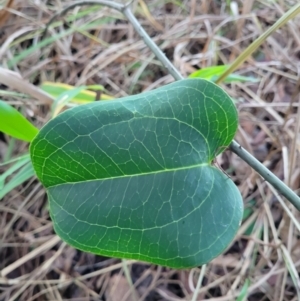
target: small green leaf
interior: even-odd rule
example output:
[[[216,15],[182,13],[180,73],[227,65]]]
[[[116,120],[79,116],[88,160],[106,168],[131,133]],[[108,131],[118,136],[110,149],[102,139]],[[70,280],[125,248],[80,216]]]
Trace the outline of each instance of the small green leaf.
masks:
[[[189,78],[200,78],[208,80],[215,82],[222,73],[227,69],[229,65],[219,65],[217,66],[212,66],[204,68],[201,69],[196,71],[189,75]],[[253,77],[247,76],[242,76],[234,73],[230,75],[224,80],[225,83],[240,82],[250,82],[255,83],[253,82],[258,82],[258,79]]]
[[[34,126],[20,113],[14,108],[4,101],[0,100],[0,131],[1,131],[15,138],[29,142],[35,137],[39,130]]]
[[[225,250],[234,237],[240,224],[243,213],[242,199],[235,183],[211,163],[215,156],[230,144],[236,132],[238,123],[237,111],[232,101],[224,91],[213,83],[199,79],[187,79],[168,85],[153,91],[112,101],[92,103],[67,110],[46,124],[31,144],[31,158],[37,175],[47,189],[50,205],[50,212],[55,230],[62,239],[76,248],[97,254],[122,258],[131,258],[176,268],[186,268],[201,265],[211,260]]]

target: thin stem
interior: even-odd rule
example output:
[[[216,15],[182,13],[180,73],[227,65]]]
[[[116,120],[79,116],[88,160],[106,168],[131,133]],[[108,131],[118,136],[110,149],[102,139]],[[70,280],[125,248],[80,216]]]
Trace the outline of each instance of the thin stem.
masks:
[[[184,79],[184,78],[170,61],[161,50],[153,41],[146,32],[140,24],[139,22],[133,14],[130,9],[129,6],[125,6],[125,7],[122,11],[123,13],[128,19],[136,31],[144,41],[145,43],[151,50],[156,56],[163,65],[168,71],[176,80],[180,80]]]
[[[204,277],[206,268],[206,264],[202,266],[201,269],[197,283],[193,296],[191,301],[196,301],[198,296],[201,285]]]
[[[132,299],[135,301],[137,301],[138,300],[134,286],[132,280],[129,269],[128,268],[127,261],[128,260],[124,259],[122,261],[122,266],[128,283],[130,287],[130,290],[132,295]],[[124,300],[124,297],[123,298]]]
[[[300,211],[300,199],[296,193],[294,192],[277,177],[267,168],[260,162],[243,148],[235,141],[231,141],[233,142],[230,145],[230,150],[233,152],[241,158],[247,163],[256,171],[268,182],[274,187],[284,196]]]

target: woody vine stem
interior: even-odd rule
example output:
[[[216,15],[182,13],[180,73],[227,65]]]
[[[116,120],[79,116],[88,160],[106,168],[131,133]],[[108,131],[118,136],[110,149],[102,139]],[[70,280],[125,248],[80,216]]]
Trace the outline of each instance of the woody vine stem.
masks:
[[[67,7],[57,14],[53,16],[46,26],[43,36],[44,36],[49,26],[54,20],[56,18],[64,14],[69,10],[77,6],[88,5],[103,5],[114,9],[124,14],[128,20],[145,43],[151,50],[155,54],[158,59],[173,77],[176,80],[181,80],[184,78],[175,67],[145,31],[130,9],[130,3],[126,4],[115,3],[111,1],[93,0],[95,1],[79,1]],[[300,211],[300,199],[298,195],[253,156],[234,140],[233,140],[229,147],[232,152],[233,152],[241,158],[268,182],[275,188],[289,201]],[[282,25],[289,20],[288,16],[293,16],[299,12],[300,8],[300,4],[298,4],[283,15],[274,25],[278,28],[280,23]],[[246,50],[242,52],[236,60],[240,64],[248,58],[245,54],[250,52],[252,43]],[[226,74],[232,72],[234,68],[231,66],[225,72]],[[268,31],[263,35],[270,35],[272,31]],[[218,83],[225,77],[221,76],[218,81]]]

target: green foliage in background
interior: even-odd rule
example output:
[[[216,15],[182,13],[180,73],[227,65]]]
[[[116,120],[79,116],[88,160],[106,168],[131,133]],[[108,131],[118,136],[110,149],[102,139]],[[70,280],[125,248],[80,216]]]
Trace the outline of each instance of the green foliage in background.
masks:
[[[216,66],[212,66],[204,68],[201,69],[196,71],[189,75],[189,78],[200,78],[212,81],[212,82],[216,82],[219,77],[225,72],[225,70],[229,68],[229,65],[220,65]],[[254,77],[248,76],[243,76],[233,73],[229,75],[228,75],[224,81],[225,83],[242,82],[247,82],[254,83],[258,81],[258,79]]]
[[[31,141],[38,132],[38,129],[31,124],[25,117],[14,108],[4,101],[0,100],[0,131],[1,131],[15,138],[29,142]]]

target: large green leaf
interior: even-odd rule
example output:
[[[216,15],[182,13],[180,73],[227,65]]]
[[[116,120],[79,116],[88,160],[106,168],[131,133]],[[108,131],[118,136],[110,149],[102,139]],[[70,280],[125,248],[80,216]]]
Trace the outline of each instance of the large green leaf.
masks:
[[[222,252],[233,239],[242,218],[242,201],[240,193],[230,178],[213,166],[212,161],[232,140],[237,128],[237,112],[232,101],[224,91],[213,83],[199,79],[187,79],[168,85],[153,91],[108,102],[98,102],[77,107],[66,111],[48,123],[32,142],[31,149],[32,162],[37,175],[47,189],[50,203],[50,210],[55,229],[59,236],[71,245],[82,250],[108,256],[136,259],[172,267],[183,268],[204,264]]]

